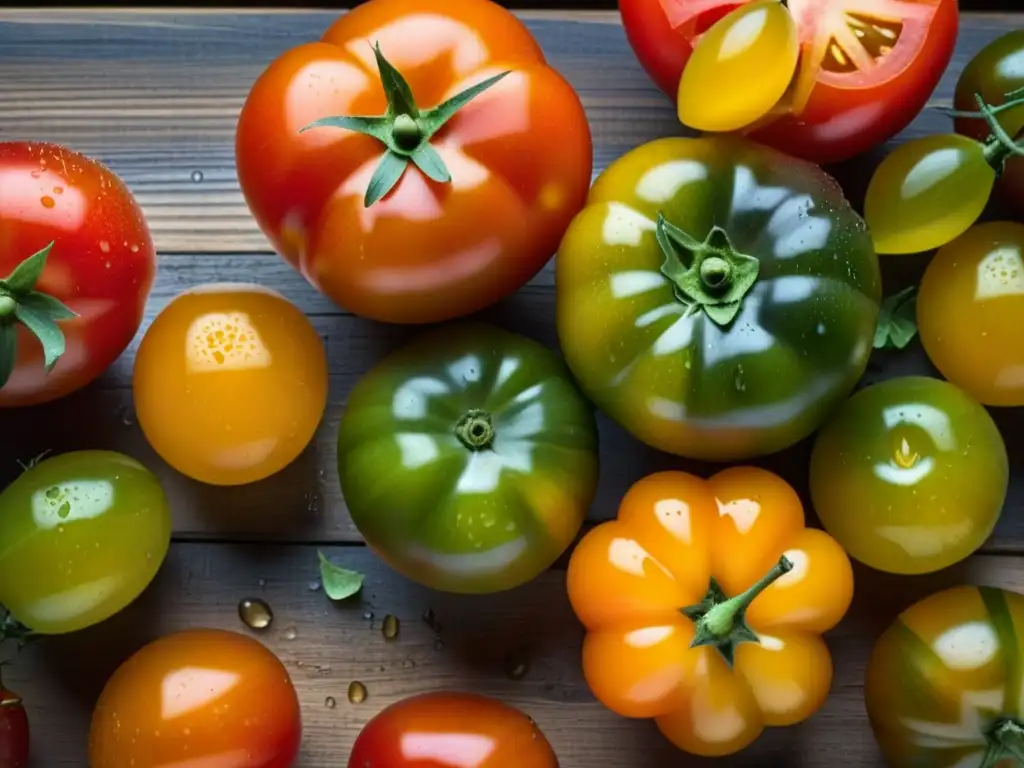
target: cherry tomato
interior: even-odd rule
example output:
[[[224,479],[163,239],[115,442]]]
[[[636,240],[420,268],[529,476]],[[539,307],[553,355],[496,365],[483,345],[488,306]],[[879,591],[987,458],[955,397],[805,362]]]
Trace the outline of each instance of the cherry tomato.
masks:
[[[866,193],[864,212],[877,252],[884,254],[901,254],[923,252],[946,244],[967,230],[980,216],[987,204],[996,178],[996,172],[988,159],[985,146],[972,139],[953,134],[931,136],[906,142],[885,158],[874,171]]]
[[[533,721],[520,711],[493,698],[470,693],[443,691],[413,696],[388,706],[367,723],[358,736],[348,761],[348,768],[511,768],[558,768],[558,761],[549,743]]]
[[[920,336],[928,356],[946,379],[963,389],[981,404],[996,406],[1024,406],[1024,346],[1020,342],[1020,330],[1024,320],[1024,225],[1010,222],[992,222],[978,225],[939,250],[926,269],[917,295],[916,310]]]
[[[891,768],[990,768],[1019,766],[1024,752],[1024,713],[1021,701],[1020,659],[1024,656],[1024,595],[993,587],[959,586],[931,594],[905,610],[877,640],[869,660],[865,682],[865,701],[871,727]]]
[[[319,40],[293,48],[274,61],[254,84],[239,118],[236,148],[239,181],[250,209],[275,248],[318,289],[354,313],[387,322],[422,323],[449,319],[479,310],[520,288],[548,262],[568,224],[584,202],[592,173],[592,141],[583,106],[569,83],[550,67],[528,29],[510,12],[489,0],[368,0],[338,19]],[[354,114],[378,117],[353,120]],[[470,100],[449,101],[473,93]]]
[[[723,98],[730,104],[758,105],[756,113],[785,80],[788,89],[764,118],[745,126],[751,137],[791,154],[825,164],[853,157],[885,142],[906,127],[926,104],[952,56],[959,24],[957,0],[789,0],[787,6],[795,23],[800,52],[798,64],[792,67],[788,36],[775,24],[758,25],[756,13],[741,24],[727,22],[733,31],[726,52],[741,52],[749,77],[732,80],[728,94],[715,77],[708,77],[703,88],[696,86],[704,78],[698,70],[687,101],[710,110]],[[764,0],[620,0],[619,5],[627,36],[642,65],[662,90],[675,100],[682,84],[682,75],[696,48],[710,38],[709,49],[721,51],[721,32],[708,33],[718,22],[743,4],[764,5]]]
[[[21,698],[0,684],[0,768],[27,768],[29,755],[30,737],[29,722]]]
[[[96,379],[119,357],[137,332],[154,278],[156,259],[153,243],[140,207],[122,181],[100,163],[59,145],[29,142],[0,143],[0,278],[9,278],[18,266],[24,264],[18,283],[0,287],[0,408],[44,403],[70,394]]]
[[[151,445],[175,469],[195,479],[215,485],[238,485],[266,478],[292,462],[309,444],[326,407],[328,379],[326,354],[322,340],[307,318],[293,305],[273,290],[250,284],[212,284],[189,289],[172,300],[153,321],[141,343],[135,361],[133,386],[138,422]]]
[[[168,551],[171,533],[171,516],[167,498],[156,476],[134,459],[111,451],[80,451],[58,455],[33,465],[0,493],[0,603],[8,609],[12,617],[35,632],[52,635],[76,631],[105,620],[135,600],[154,578]]]
[[[1007,95],[1024,87],[1024,29],[1016,29],[990,42],[964,68],[957,83],[954,100],[954,109],[970,112],[979,110],[975,95],[980,95],[987,104],[998,107],[1005,103]],[[997,183],[997,190],[1003,199],[1017,213],[1024,216],[1024,157],[1010,157]],[[992,131],[984,119],[959,117],[955,123],[956,132],[982,142],[986,140]],[[1011,137],[1016,137],[1024,128],[1024,103],[998,114],[998,121]]]
[[[290,676],[280,660],[258,641],[240,633],[214,629],[197,629],[170,634],[148,644],[123,663],[108,681],[93,711],[89,740],[90,768],[167,768],[172,765],[226,768],[290,768],[297,762],[302,730],[300,707]]]
[[[810,468],[811,499],[822,523],[852,557],[878,570],[903,574],[918,574],[938,570],[965,559],[986,541],[999,517],[1008,487],[1008,456],[1002,437],[987,411],[953,384],[927,377],[902,377],[866,387],[849,399],[819,432],[813,447]]]

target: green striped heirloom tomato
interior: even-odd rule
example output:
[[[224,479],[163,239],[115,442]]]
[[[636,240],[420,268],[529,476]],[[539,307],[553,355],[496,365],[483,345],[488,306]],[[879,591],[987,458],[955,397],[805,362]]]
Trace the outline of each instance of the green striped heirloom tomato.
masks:
[[[1024,714],[1022,708],[1024,641],[1024,595],[993,587],[959,586],[932,594],[906,609],[877,640],[867,668],[865,688],[866,705],[870,723],[889,765],[895,768],[992,768],[1024,764]]]
[[[373,550],[403,575],[437,590],[466,593],[494,592],[516,586],[537,576],[562,554],[578,532],[595,492],[598,472],[597,437],[592,406],[581,396],[563,362],[550,350],[529,339],[488,325],[470,324],[434,330],[384,359],[360,380],[348,399],[338,437],[338,462],[341,487],[353,520]]]
[[[557,321],[562,350],[584,391],[597,405],[644,443],[673,454],[707,460],[740,460],[779,451],[806,437],[852,389],[866,367],[878,315],[881,287],[878,261],[864,223],[846,201],[838,184],[818,167],[738,137],[660,139],[638,147],[612,164],[594,183],[587,205],[567,231],[556,259]]]
[[[79,630],[109,618],[135,600],[154,578],[169,548],[171,520],[167,498],[157,478],[143,465],[123,454],[107,451],[77,451],[54,456],[30,466],[0,494],[0,603],[10,612],[10,616],[33,631],[43,634],[59,634]]]

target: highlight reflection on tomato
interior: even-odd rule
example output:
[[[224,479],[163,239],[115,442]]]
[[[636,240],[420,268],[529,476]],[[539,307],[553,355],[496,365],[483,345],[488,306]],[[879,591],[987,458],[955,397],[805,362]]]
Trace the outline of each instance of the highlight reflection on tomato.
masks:
[[[991,222],[976,226],[938,251],[929,264],[921,282],[916,304],[919,333],[928,356],[945,378],[963,389],[982,404],[994,406],[1024,406],[1024,347],[1020,339],[1021,326],[1024,321],[1024,225],[1012,222]]]
[[[293,461],[309,445],[326,407],[328,379],[326,353],[321,338],[302,312],[279,294],[262,286],[243,284],[216,284],[193,287],[173,299],[159,314],[146,332],[135,359],[133,386],[138,422],[149,442],[160,456],[177,470],[197,480],[218,485],[237,485],[267,478]]]
[[[810,468],[810,493],[822,525],[854,559],[883,572],[917,574],[939,570],[966,558],[985,542],[998,520],[1008,488],[1008,456],[1001,434],[986,410],[956,386],[936,378],[910,376],[888,380],[860,390],[841,407],[818,433],[812,452]]]
[[[519,710],[496,699],[472,693],[444,691],[413,696],[388,706],[367,723],[358,736],[348,762],[348,768],[511,768],[558,768],[558,761],[548,741],[529,717]]]
[[[800,53],[799,64],[787,74],[777,66],[787,47],[773,25],[746,28],[732,38],[743,43],[729,55],[740,54],[749,62],[749,77],[735,82],[727,95],[730,102],[760,102],[765,91],[778,92],[783,84],[791,87],[766,117],[745,127],[751,138],[791,154],[824,164],[847,159],[878,146],[905,128],[926,104],[952,56],[959,23],[957,0],[789,0],[787,7],[795,22]],[[763,0],[620,0],[619,6],[628,40],[648,74],[666,94],[676,101],[684,72],[695,49],[714,25],[740,6],[760,4]],[[713,109],[722,95],[714,78],[708,78],[706,87],[693,89],[690,102]],[[694,72],[695,83],[704,78]]]
[[[287,670],[273,653],[256,640],[242,634],[223,630],[204,629],[179,632],[155,640],[127,660],[108,681],[94,709],[89,740],[90,768],[162,768],[192,765],[208,768],[290,768],[296,764],[301,740],[301,717],[298,699]]]

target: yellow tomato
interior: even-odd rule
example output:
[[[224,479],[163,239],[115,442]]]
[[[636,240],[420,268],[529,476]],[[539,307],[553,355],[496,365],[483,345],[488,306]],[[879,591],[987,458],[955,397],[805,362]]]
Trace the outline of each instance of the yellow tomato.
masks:
[[[1024,406],[1024,347],[1019,338],[1024,321],[1024,225],[1010,222],[993,222],[976,226],[938,251],[924,274],[917,299],[916,310],[921,340],[930,359],[945,377],[986,406]]]
[[[292,462],[310,442],[325,409],[328,383],[326,353],[320,337],[304,315],[278,293],[256,285],[220,284],[195,287],[174,298],[153,322],[142,341],[135,362],[133,387],[139,425],[156,452],[175,469],[197,480],[218,485],[238,485],[266,478]]]
[[[799,46],[796,25],[788,9],[777,0],[762,0],[741,6],[714,25],[698,43],[681,76],[678,93],[678,117],[683,124],[699,130],[721,132],[739,130],[762,118],[780,101],[796,74]]]

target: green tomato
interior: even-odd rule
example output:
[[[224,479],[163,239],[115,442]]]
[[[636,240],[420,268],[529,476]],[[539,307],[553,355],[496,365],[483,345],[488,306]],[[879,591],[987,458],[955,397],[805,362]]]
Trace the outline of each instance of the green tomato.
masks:
[[[80,630],[109,618],[132,602],[151,582],[168,552],[171,532],[171,517],[167,499],[157,478],[141,464],[125,455],[107,451],[78,451],[55,456],[29,467],[0,494],[0,603],[7,608],[13,618],[39,634],[59,634]]]
[[[677,455],[706,460],[742,460],[782,450],[809,435],[854,386],[866,368],[878,316],[881,287],[879,267],[866,227],[844,198],[837,183],[816,166],[740,138],[666,138],[640,146],[613,163],[595,182],[586,207],[577,215],[562,242],[556,261],[557,327],[566,360],[587,395],[621,425],[646,444]]]
[[[494,592],[524,583],[544,571],[564,552],[578,532],[595,492],[598,473],[597,438],[593,409],[576,388],[563,362],[550,350],[531,340],[493,327],[475,324],[438,329],[386,358],[361,379],[349,397],[338,434],[338,463],[341,487],[353,521],[373,550],[403,575],[438,590],[466,593]]]
[[[867,387],[851,397],[821,429],[813,447],[810,468],[810,488],[813,505],[825,529],[845,548],[852,557],[877,570],[902,574],[918,574],[939,570],[966,558],[985,542],[998,520],[1008,488],[1008,455],[1001,435],[987,411],[959,389],[946,381],[925,377],[900,377]]]
[[[953,134],[924,137],[902,144],[879,164],[870,180],[865,200],[865,217],[878,252],[885,254],[917,253],[940,247],[962,234],[978,219],[987,204],[996,179],[996,172],[987,158],[985,146],[972,139]]]

